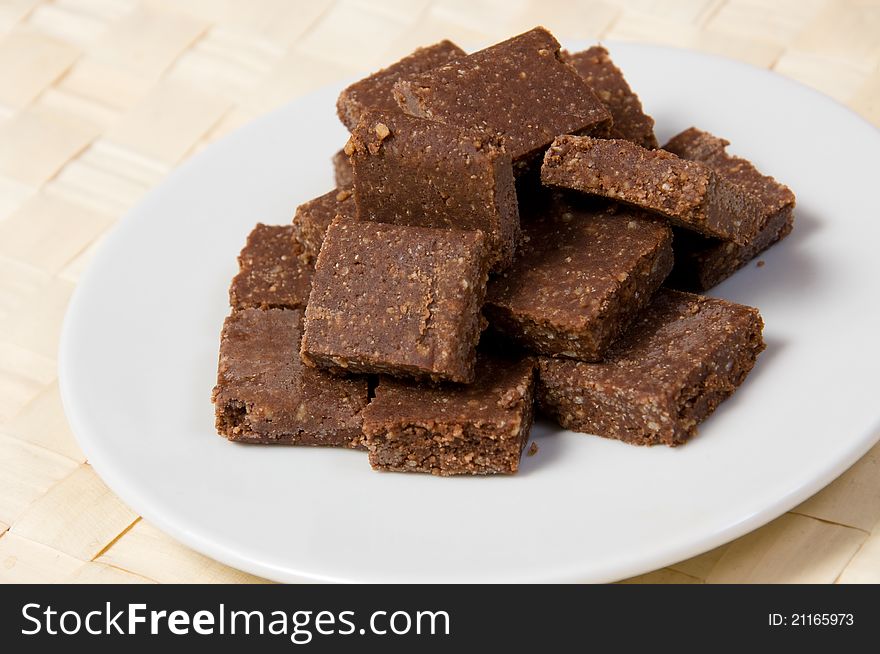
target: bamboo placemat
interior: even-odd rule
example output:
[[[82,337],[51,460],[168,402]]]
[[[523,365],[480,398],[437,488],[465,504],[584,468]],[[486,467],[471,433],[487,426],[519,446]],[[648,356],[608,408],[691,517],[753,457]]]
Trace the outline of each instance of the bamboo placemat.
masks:
[[[873,0],[590,0],[586,1],[416,0],[55,0],[0,0],[0,582],[259,582],[182,546],[133,513],[96,476],[70,433],[59,401],[55,351],[63,315],[73,287],[107,229],[150,188],[190,154],[250,119],[310,90],[397,59],[418,45],[448,37],[463,44],[500,39],[542,23],[563,38],[613,38],[665,43],[713,52],[774,69],[825,92],[880,125],[880,2]],[[880,582],[880,449],[878,445],[838,480],[793,511],[729,545],[634,580],[657,582]]]

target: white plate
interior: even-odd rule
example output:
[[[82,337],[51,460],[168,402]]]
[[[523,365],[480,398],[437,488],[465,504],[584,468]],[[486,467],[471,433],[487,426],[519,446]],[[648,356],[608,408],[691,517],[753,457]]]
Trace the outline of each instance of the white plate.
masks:
[[[81,446],[100,475],[134,510],[193,548],[233,566],[273,579],[396,582],[609,581],[648,571],[700,553],[762,525],[820,489],[860,457],[876,440],[880,409],[878,277],[880,270],[877,187],[879,132],[830,99],[769,72],[696,52],[617,43],[611,52],[656,119],[660,141],[693,124],[731,139],[734,149],[791,186],[798,195],[797,223],[792,236],[763,256],[765,267],[751,265],[714,291],[719,296],[759,307],[765,319],[767,348],[745,385],[702,426],[700,436],[682,449],[640,448],[538,425],[533,432],[541,451],[524,459],[520,474],[506,478],[444,478],[371,472],[364,453],[324,449],[255,447],[231,444],[214,434],[210,392],[215,380],[218,336],[227,308],[227,286],[236,269],[236,255],[254,222],[288,223],[296,205],[332,187],[329,157],[347,138],[333,111],[337,87],[305,97],[239,130],[181,167],[121,221],[80,283],[69,309],[61,344],[60,378],[65,408]]]

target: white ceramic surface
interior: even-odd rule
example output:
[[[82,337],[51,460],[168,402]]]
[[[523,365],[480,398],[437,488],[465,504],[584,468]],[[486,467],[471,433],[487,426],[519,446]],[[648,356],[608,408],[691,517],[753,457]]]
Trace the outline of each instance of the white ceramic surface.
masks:
[[[347,139],[333,112],[338,87],[307,96],[243,128],[184,164],[120,222],[79,284],[66,319],[60,351],[60,379],[65,407],[75,434],[99,475],[135,510],[187,545],[233,566],[276,580],[396,581],[609,581],[648,571],[697,554],[758,527],[813,494],[857,460],[876,440],[880,423],[880,356],[878,162],[880,132],[832,100],[769,72],[689,51],[615,43],[611,53],[656,119],[660,141],[693,124],[731,139],[734,150],[790,185],[798,195],[797,224],[791,237],[764,255],[765,267],[748,266],[713,294],[761,308],[768,348],[742,389],[701,427],[701,435],[682,449],[640,448],[540,425],[533,432],[541,451],[524,459],[520,474],[506,478],[444,478],[371,472],[364,453],[324,449],[255,447],[231,444],[214,434],[210,392],[215,380],[219,328],[227,311],[227,285],[236,270],[236,255],[254,222],[288,223],[296,205],[332,187],[330,157]]]

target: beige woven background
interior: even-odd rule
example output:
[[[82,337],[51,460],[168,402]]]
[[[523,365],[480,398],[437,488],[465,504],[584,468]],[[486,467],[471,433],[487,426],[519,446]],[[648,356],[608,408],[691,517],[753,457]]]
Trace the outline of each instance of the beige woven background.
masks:
[[[447,37],[464,44],[503,38],[542,23],[562,38],[608,38],[660,42],[723,54],[791,76],[842,101],[873,122],[880,125],[880,2],[873,0],[591,0],[584,2],[505,0],[55,0],[0,0],[0,582],[243,582],[259,580],[208,559],[173,541],[127,508],[96,476],[70,433],[60,403],[56,378],[56,347],[64,310],[79,275],[114,222],[185,158],[246,121],[312,89],[395,60],[416,46]],[[641,577],[638,582],[880,582],[880,446],[876,447],[830,487],[768,526],[705,555]]]

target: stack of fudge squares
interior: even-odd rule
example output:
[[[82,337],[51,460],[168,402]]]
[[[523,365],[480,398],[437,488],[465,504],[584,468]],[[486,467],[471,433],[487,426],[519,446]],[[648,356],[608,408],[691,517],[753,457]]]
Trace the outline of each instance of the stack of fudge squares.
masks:
[[[570,55],[547,30],[540,27],[471,55],[447,40],[421,50],[343,90],[337,114],[352,136],[333,159],[337,188],[298,207],[291,226],[256,225],[239,257],[240,269],[230,288],[232,311],[222,330],[218,378],[213,397],[218,432],[234,442],[366,448],[373,469],[448,475],[517,472],[536,408],[564,428],[641,445],[681,445],[696,433],[697,425],[741,384],[763,349],[762,318],[756,309],[696,294],[714,286],[792,230],[793,192],[744,160],[726,153],[727,141],[691,127],[659,149],[650,118],[605,49],[598,46]]]

